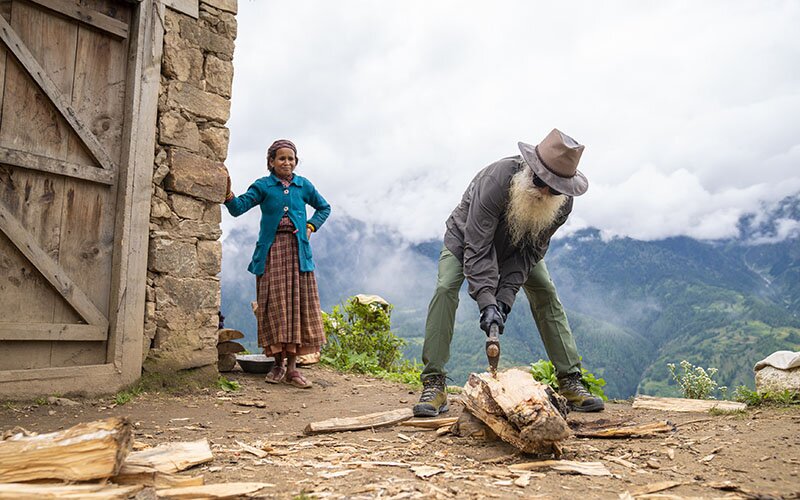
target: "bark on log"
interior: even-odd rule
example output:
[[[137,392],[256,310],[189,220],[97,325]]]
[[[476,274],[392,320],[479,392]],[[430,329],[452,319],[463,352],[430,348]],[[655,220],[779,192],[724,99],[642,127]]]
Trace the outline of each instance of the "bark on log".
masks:
[[[245,349],[239,342],[227,341],[225,342],[221,342],[217,344],[218,354],[223,354],[243,352]]]
[[[565,419],[565,401],[549,387],[534,380],[529,372],[518,369],[511,369],[497,374],[497,378],[492,377],[489,373],[471,374],[464,388],[463,399],[466,409],[490,427],[500,438],[526,453],[552,453],[559,457],[561,452],[560,442],[570,437],[570,430]]]
[[[244,338],[244,334],[240,331],[234,329],[224,328],[218,330],[218,343],[230,341]]]
[[[52,433],[28,436],[21,433],[13,435],[0,442],[0,482],[4,483],[29,481],[40,479],[57,479],[73,481],[80,481],[110,477],[118,473],[131,448],[132,438],[131,424],[124,418],[114,417],[103,420],[79,424],[66,430]]]
[[[228,372],[232,371],[235,366],[237,361],[236,354],[232,353],[227,353],[223,354],[221,352],[218,356],[218,372]]]

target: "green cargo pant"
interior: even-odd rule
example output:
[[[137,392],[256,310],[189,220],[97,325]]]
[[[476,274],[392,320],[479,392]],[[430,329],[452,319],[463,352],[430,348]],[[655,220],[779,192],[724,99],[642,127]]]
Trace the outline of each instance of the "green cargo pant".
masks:
[[[557,376],[561,377],[571,373],[581,373],[580,360],[575,342],[564,310],[543,260],[533,266],[523,287],[528,299],[531,311],[548,356],[555,367]],[[422,357],[424,366],[421,378],[431,375],[446,373],[444,368],[450,357],[450,346],[453,335],[456,310],[459,303],[459,292],[464,279],[463,264],[444,246],[440,254],[436,288],[428,309]]]

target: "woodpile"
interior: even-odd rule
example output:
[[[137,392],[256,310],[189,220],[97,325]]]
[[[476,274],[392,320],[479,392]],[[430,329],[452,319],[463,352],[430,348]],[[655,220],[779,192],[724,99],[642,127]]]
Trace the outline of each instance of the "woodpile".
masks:
[[[566,421],[566,403],[563,397],[557,394],[549,387],[534,380],[529,372],[519,369],[511,369],[497,373],[496,378],[488,373],[471,374],[464,388],[463,395],[463,402],[467,411],[488,426],[495,435],[526,453],[553,454],[558,458],[561,454],[561,442],[570,437],[571,433]]]
[[[238,330],[227,328],[222,328],[218,330],[218,341],[217,345],[218,359],[218,372],[228,372],[232,371],[236,364],[236,353],[243,352],[245,349],[241,344],[234,341],[244,338],[244,334]]]
[[[45,434],[35,434],[19,429],[6,432],[0,440],[0,499],[45,499],[54,498],[95,499],[164,498],[184,499],[209,498],[249,498],[274,485],[267,483],[226,483],[205,485],[203,475],[181,475],[177,473],[214,460],[208,441],[204,439],[192,442],[173,442],[138,451],[132,451],[133,436],[131,423],[125,418],[113,417],[105,420],[79,424],[66,430]]]

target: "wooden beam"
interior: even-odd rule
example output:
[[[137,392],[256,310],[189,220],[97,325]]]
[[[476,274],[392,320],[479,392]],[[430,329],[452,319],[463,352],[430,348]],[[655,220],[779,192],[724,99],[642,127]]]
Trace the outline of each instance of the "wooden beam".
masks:
[[[91,166],[80,165],[14,149],[0,147],[0,163],[18,167],[80,179],[107,185],[113,185],[115,176],[114,172]]]
[[[116,170],[113,161],[104,147],[84,123],[78,114],[35,58],[19,36],[4,17],[0,16],[0,37],[30,75],[52,102],[56,108],[66,120],[101,167],[108,170]]]
[[[177,11],[192,17],[196,19],[199,17],[199,0],[163,0],[165,5],[170,8]]]
[[[410,407],[396,410],[375,413],[354,417],[334,418],[324,421],[308,423],[304,431],[305,434],[313,434],[360,430],[373,428],[396,424],[409,419],[413,417],[413,413]]]
[[[27,0],[29,1],[70,18],[77,20],[83,23],[123,39],[128,38],[128,25],[124,22],[111,17],[89,8],[80,5],[73,1],[63,0]]]
[[[48,385],[52,389],[55,380],[73,378],[79,380],[81,385],[75,385],[73,390],[86,390],[87,381],[97,381],[99,385],[106,386],[109,379],[117,374],[113,364],[108,363],[100,365],[87,365],[67,367],[10,370],[0,371],[0,383],[4,396],[17,395],[29,395],[38,393],[31,388],[32,383],[41,382]],[[11,391],[7,389],[7,383],[15,383],[19,382],[20,391]]]
[[[25,256],[42,274],[87,323],[98,327],[104,330],[108,329],[108,320],[105,316],[67,275],[63,268],[40,247],[31,233],[26,230],[22,225],[4,205],[0,203],[0,228]]]
[[[28,323],[0,323],[0,340],[23,341],[107,341],[107,330],[94,325],[72,324]]]

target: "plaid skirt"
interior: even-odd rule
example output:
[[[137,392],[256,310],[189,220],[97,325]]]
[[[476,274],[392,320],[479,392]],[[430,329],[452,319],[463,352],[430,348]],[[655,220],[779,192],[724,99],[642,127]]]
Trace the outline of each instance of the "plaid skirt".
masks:
[[[258,307],[256,312],[258,328],[258,342],[268,357],[277,354],[290,355],[302,355],[318,352],[326,340],[323,325],[317,283],[313,272],[299,272],[298,243],[295,234],[295,227],[286,216],[280,221],[275,239],[268,254],[264,274],[257,276],[257,297]]]

